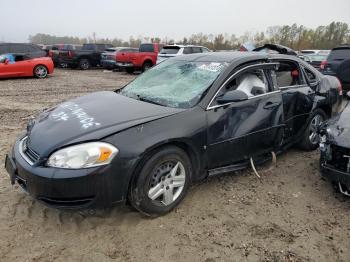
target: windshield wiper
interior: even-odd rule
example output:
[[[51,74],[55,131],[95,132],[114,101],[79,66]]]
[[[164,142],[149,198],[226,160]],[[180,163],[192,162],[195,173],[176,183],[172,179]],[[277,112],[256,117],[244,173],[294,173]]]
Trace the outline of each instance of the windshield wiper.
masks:
[[[158,102],[152,100],[148,98],[140,96],[141,95],[137,95],[138,100],[145,102],[151,103],[157,105],[163,106],[165,105]]]

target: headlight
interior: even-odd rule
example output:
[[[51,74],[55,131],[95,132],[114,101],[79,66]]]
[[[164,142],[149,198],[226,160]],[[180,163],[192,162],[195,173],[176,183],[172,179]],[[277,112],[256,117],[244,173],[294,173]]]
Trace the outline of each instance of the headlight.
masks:
[[[68,147],[57,151],[50,156],[46,164],[51,167],[70,169],[77,169],[93,167],[109,164],[117,153],[119,152],[117,148],[109,144],[101,142],[91,142]]]

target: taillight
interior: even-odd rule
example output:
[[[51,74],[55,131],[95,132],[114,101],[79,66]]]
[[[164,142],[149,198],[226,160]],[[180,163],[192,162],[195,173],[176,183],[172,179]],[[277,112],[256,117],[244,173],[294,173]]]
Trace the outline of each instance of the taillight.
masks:
[[[49,57],[53,57],[53,51],[50,50],[49,53]]]
[[[343,94],[343,90],[341,81],[337,78],[339,84],[338,87],[339,95],[342,96]]]
[[[321,62],[320,69],[323,70],[324,70],[328,62],[326,61],[328,60],[325,60]]]

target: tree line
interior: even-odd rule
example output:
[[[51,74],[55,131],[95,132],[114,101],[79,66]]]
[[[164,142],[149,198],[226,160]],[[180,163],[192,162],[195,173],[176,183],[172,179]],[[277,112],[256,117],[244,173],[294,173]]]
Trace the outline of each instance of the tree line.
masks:
[[[273,43],[287,46],[295,50],[310,49],[331,49],[336,46],[348,43],[350,45],[350,28],[347,23],[339,22],[333,22],[325,26],[320,26],[315,29],[311,29],[301,25],[294,24],[290,25],[276,26],[268,27],[265,32],[247,32],[239,37],[234,34],[207,34],[199,33],[179,39],[140,36],[136,37],[131,36],[127,41],[119,38],[98,38],[95,32],[90,37],[82,38],[66,36],[62,37],[46,34],[37,34],[29,37],[29,41],[33,43],[49,45],[56,44],[63,44],[104,43],[116,46],[126,46],[137,47],[144,42],[154,42],[166,44],[192,44],[205,46],[213,50],[232,50],[237,49],[244,43],[250,42],[258,46],[267,43]]]

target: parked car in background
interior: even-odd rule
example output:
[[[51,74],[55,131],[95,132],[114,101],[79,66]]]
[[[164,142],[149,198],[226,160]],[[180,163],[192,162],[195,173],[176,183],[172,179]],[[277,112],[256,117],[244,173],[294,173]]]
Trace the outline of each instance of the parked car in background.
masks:
[[[139,50],[135,52],[117,52],[117,66],[122,69],[125,69],[128,73],[132,73],[136,70],[140,70],[143,72],[155,65],[157,60],[158,54],[161,48],[161,45],[157,43],[146,43],[140,45]]]
[[[328,56],[330,52],[330,50],[315,50],[309,49],[311,50],[302,50],[298,53],[301,55],[323,55]]]
[[[350,45],[343,45],[345,46],[340,46],[333,49],[331,51],[326,61],[323,62],[320,67],[321,72],[326,75],[330,75],[335,76],[342,82],[344,89],[349,90],[350,88]]]
[[[106,69],[114,69],[118,68],[117,65],[117,53],[120,52],[128,53],[129,52],[137,52],[138,50],[138,48],[125,47],[115,47],[111,48],[107,48],[101,55],[101,66]]]
[[[310,64],[317,69],[320,70],[320,65],[321,67],[322,62],[327,60],[328,55],[324,54],[306,54],[301,57],[301,59],[302,59]]]
[[[46,52],[39,46],[34,44],[26,43],[0,43],[0,55],[3,54],[13,53],[17,54],[21,54],[27,57],[32,58],[46,57]]]
[[[90,43],[88,44],[84,44],[80,50],[73,50],[69,52],[66,53],[60,57],[60,62],[68,65],[68,67],[75,68],[79,67],[80,69],[85,70],[89,69],[89,68],[101,65],[101,54],[107,49],[113,47],[112,45],[108,44],[94,44]]]
[[[170,58],[175,56],[191,54],[198,53],[206,53],[211,51],[207,48],[202,46],[190,45],[167,45],[162,48],[158,55],[157,62],[157,64]]]
[[[51,58],[47,57],[36,58],[32,58],[26,55],[22,54],[4,54],[0,56],[0,78],[28,77],[45,78],[50,74],[54,73],[54,66]]]
[[[68,44],[65,44],[61,45],[57,46],[59,47],[54,47],[50,52],[50,56],[51,56],[55,65],[55,66],[59,66],[64,68],[68,67],[68,64],[63,62],[67,57],[70,58],[72,57],[74,51],[78,51],[82,49],[82,45]]]
[[[17,183],[33,197],[51,207],[72,209],[109,207],[114,204],[128,202],[144,214],[155,216],[167,213],[180,203],[185,196],[192,182],[202,180],[208,177],[245,168],[253,161],[258,164],[270,159],[272,151],[279,153],[296,144],[307,150],[317,149],[319,143],[317,131],[318,125],[337,111],[339,100],[339,83],[335,77],[323,75],[307,63],[294,56],[253,52],[237,52],[219,53],[208,53],[179,56],[163,62],[139,76],[120,91],[108,91],[93,93],[63,103],[43,112],[35,119],[29,122],[26,130],[16,141],[13,148],[6,157],[6,170],[10,175],[12,184]]]
[[[49,56],[49,51],[52,49],[53,45],[44,45],[40,44],[37,46],[40,46],[42,50],[44,50],[46,52],[46,56]]]
[[[323,124],[320,130],[321,141],[320,146],[321,155],[320,158],[320,162],[321,174],[334,184],[337,190],[350,197],[350,103],[341,114],[331,119]]]

